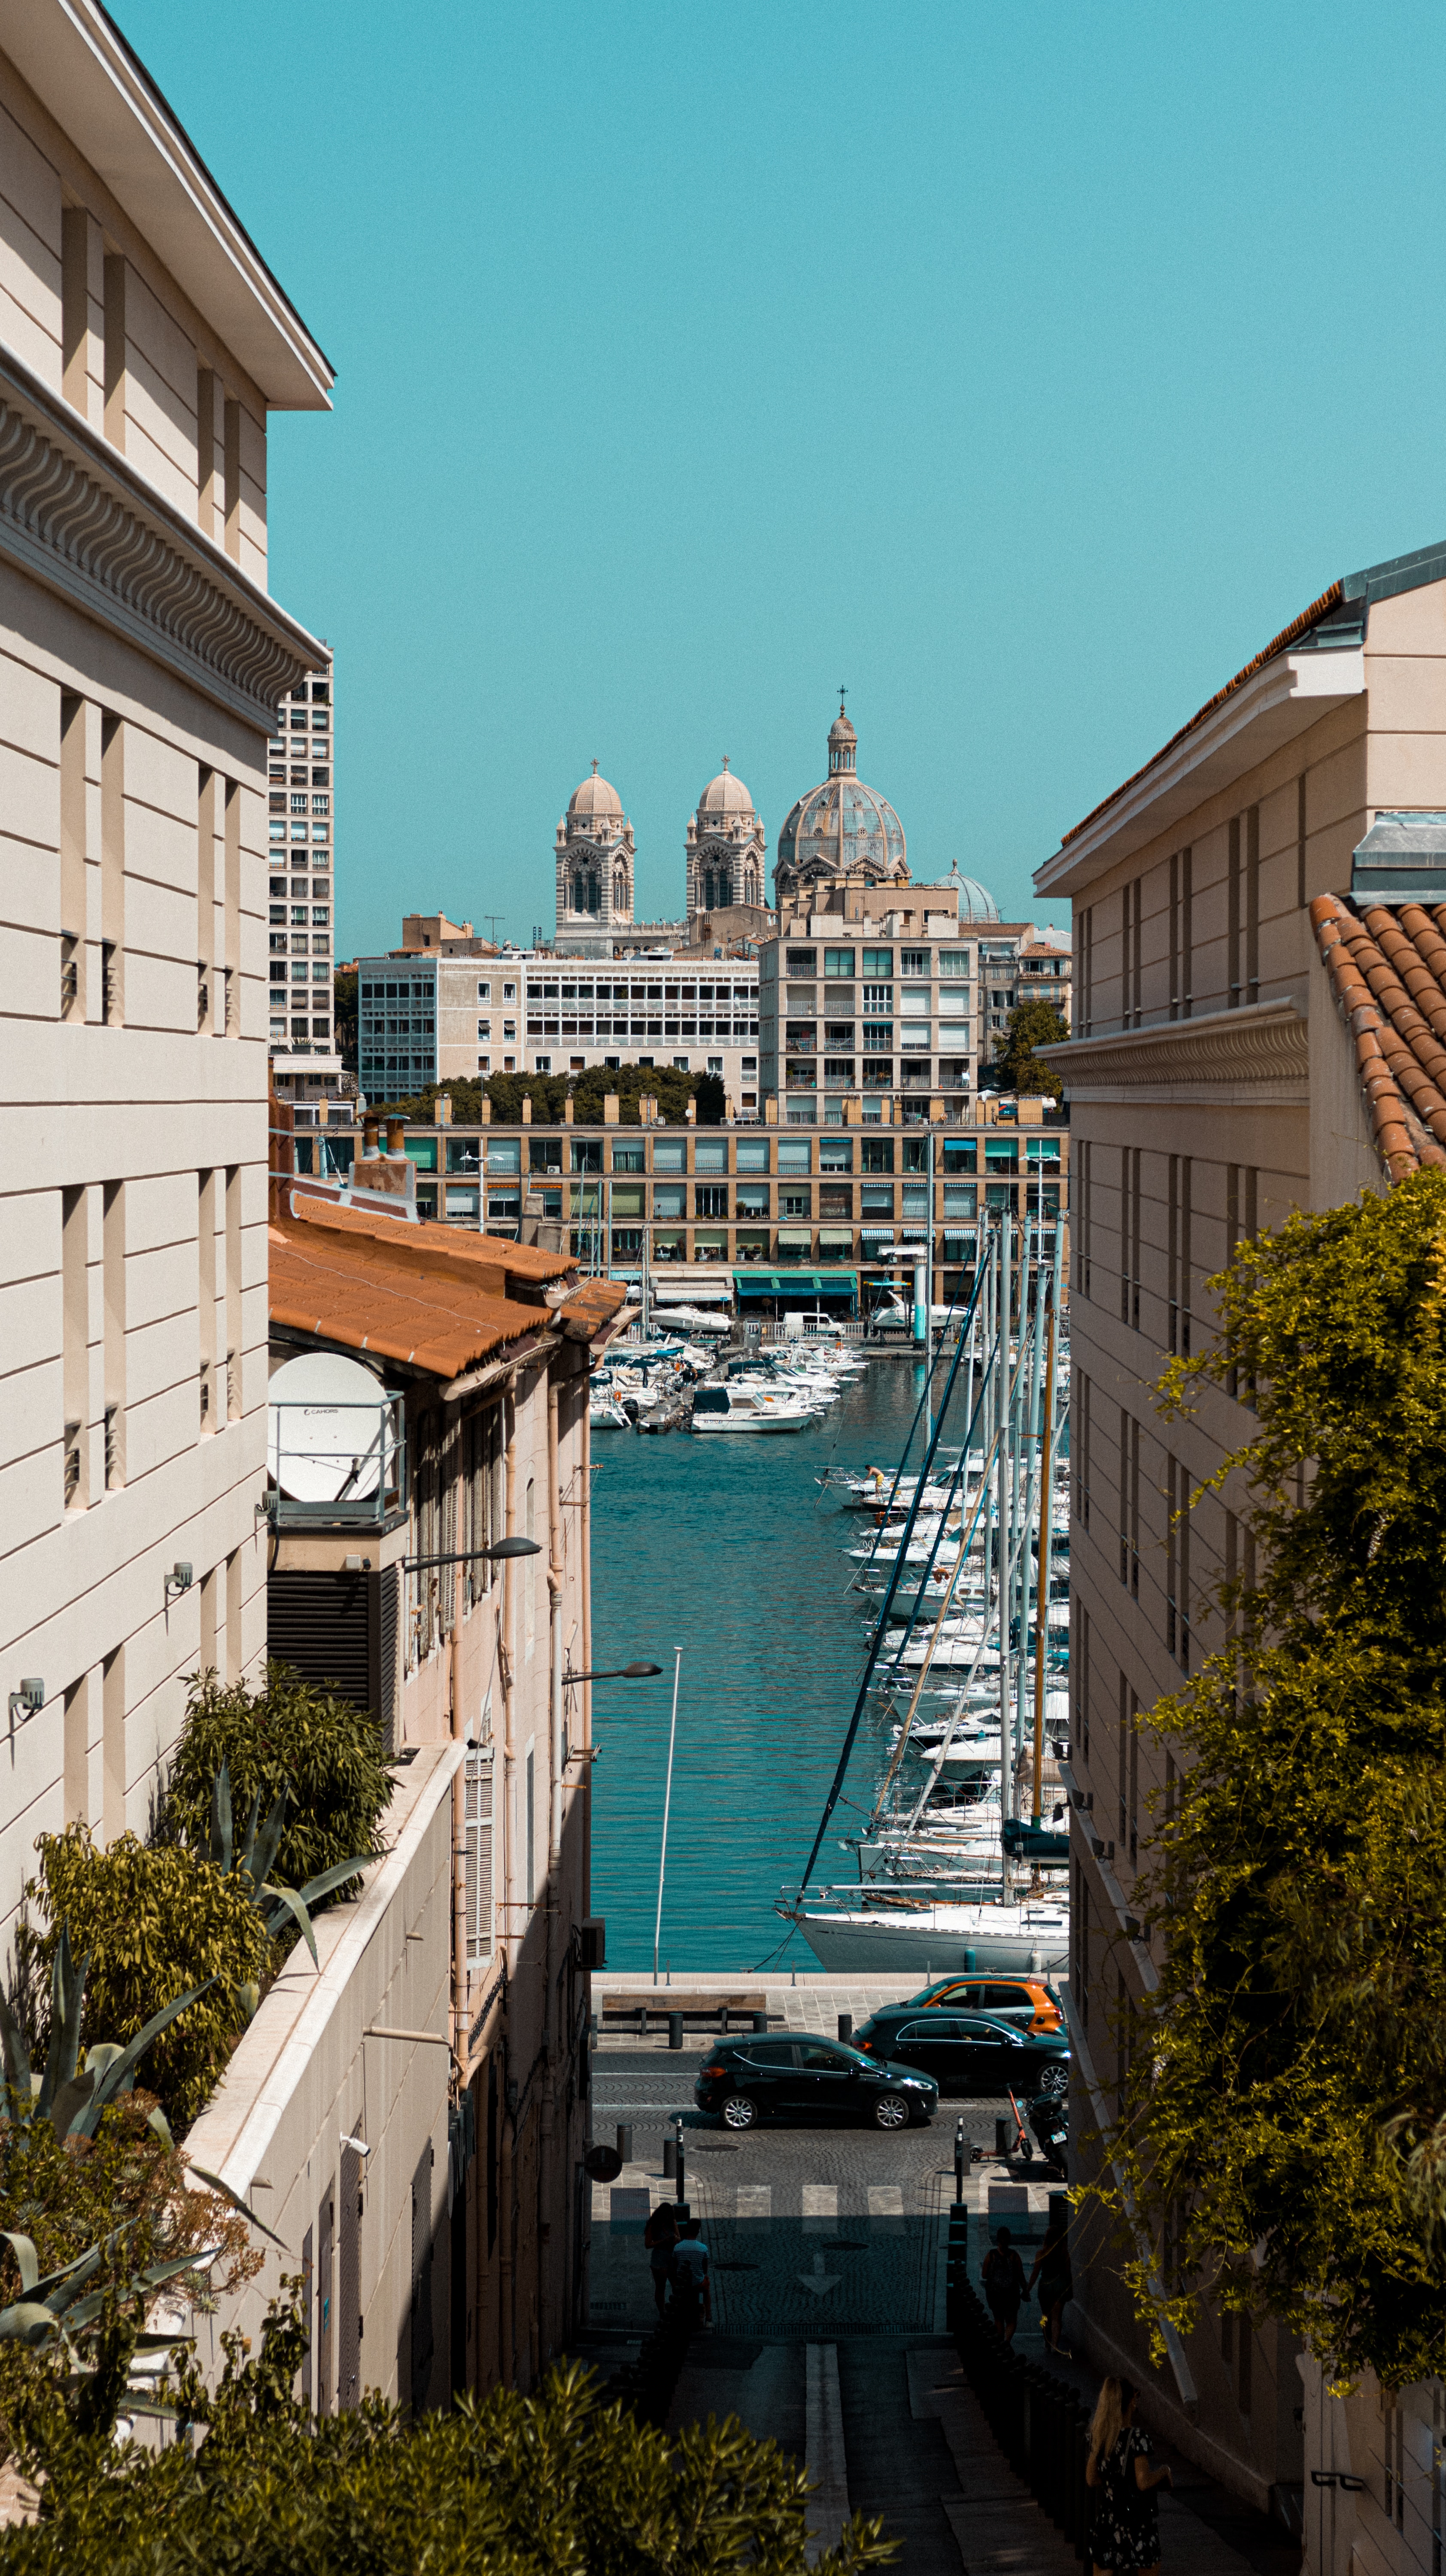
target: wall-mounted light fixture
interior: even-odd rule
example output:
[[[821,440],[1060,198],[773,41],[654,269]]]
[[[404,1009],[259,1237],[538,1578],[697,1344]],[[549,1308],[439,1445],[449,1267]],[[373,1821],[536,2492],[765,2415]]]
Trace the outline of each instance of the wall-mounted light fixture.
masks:
[[[9,1694],[9,1724],[12,1739],[16,1728],[17,1712],[22,1723],[42,1709],[45,1702],[45,1682],[39,1677],[23,1677],[19,1689]]]
[[[178,1560],[164,1579],[164,1597],[168,1606],[172,1593],[183,1594],[193,1586],[193,1564]]]

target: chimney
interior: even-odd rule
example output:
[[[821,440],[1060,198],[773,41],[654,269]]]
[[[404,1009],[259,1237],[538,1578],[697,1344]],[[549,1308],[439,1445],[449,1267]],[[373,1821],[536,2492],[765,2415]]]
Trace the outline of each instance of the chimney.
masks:
[[[365,1122],[363,1133],[363,1150],[366,1157],[374,1157],[379,1150],[379,1124],[376,1118],[368,1117]]]
[[[492,1104],[484,1090],[482,1097],[482,1123],[484,1127],[490,1127],[492,1123]]]
[[[435,1099],[435,1115],[437,1124],[442,1127],[449,1126],[452,1122],[452,1103],[450,1095],[438,1092]]]
[[[620,1095],[614,1093],[604,1094],[603,1109],[603,1121],[605,1125],[616,1125],[620,1123]]]
[[[776,1096],[767,1096],[764,1103],[764,1115],[765,1123],[776,1126],[778,1122],[778,1101]]]
[[[389,1117],[386,1122],[386,1151],[389,1156],[396,1157],[403,1155],[405,1151],[405,1120],[400,1117]]]
[[[685,1120],[690,1125],[697,1125],[697,1106],[695,1097],[690,1096],[685,1105]]]
[[[521,1104],[521,1122],[529,1127],[532,1122],[532,1102],[530,1094],[524,1094]]]
[[[571,1126],[575,1123],[574,1100],[570,1093],[565,1099],[563,1106],[563,1116],[564,1124]]]

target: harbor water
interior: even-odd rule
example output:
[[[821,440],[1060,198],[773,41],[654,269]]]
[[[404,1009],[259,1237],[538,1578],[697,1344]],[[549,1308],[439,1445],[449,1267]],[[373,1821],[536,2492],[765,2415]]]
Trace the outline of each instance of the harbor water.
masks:
[[[862,1599],[846,1590],[853,1566],[844,1551],[873,1528],[817,1482],[829,1467],[896,1467],[923,1387],[923,1365],[893,1355],[874,1360],[824,1415],[795,1436],[752,1438],[593,1432],[593,1666],[606,1669],[644,1658],[666,1668],[658,1681],[598,1683],[594,1690],[593,1905],[606,1918],[608,1966],[651,1971],[674,1652],[683,1651],[659,1964],[673,1972],[746,1972],[772,1958],[801,1971],[817,1968],[806,1942],[773,1912],[780,1885],[802,1875],[867,1655]],[[884,1757],[888,1719],[871,1703],[845,1785],[814,1879],[854,1880],[857,1858],[839,1843],[860,1825]],[[960,1373],[957,1424],[952,1406],[945,1440],[963,1440],[965,1371]]]

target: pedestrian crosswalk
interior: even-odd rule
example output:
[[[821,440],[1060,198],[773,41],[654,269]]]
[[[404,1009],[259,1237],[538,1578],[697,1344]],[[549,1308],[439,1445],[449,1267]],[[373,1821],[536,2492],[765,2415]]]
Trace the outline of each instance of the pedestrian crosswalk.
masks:
[[[901,2234],[906,2226],[905,2191],[899,2184],[843,2184],[831,2181],[807,2181],[779,2186],[754,2183],[720,2184],[710,2176],[701,2190],[693,2177],[688,2180],[697,2213],[712,2223],[734,2221],[744,2224],[801,2224],[804,2235],[831,2235],[842,2226],[867,2221],[872,2234]],[[650,2207],[669,2196],[668,2184],[645,2178],[638,2168],[628,2168],[618,2183],[593,2186],[593,2221],[641,2231]],[[924,2214],[920,2203],[913,2214]]]

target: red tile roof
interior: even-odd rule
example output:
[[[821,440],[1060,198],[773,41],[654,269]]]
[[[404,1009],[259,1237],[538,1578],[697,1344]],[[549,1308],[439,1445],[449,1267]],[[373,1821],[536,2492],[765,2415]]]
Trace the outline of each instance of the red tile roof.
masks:
[[[1423,1166],[1446,1166],[1446,905],[1427,909],[1415,903],[1361,908],[1335,895],[1321,895],[1309,907],[1311,923],[1345,1023],[1354,1038],[1361,1085],[1369,1109],[1376,1146],[1393,1182]]]
[[[450,1380],[492,1357],[520,1356],[557,1329],[590,1342],[616,1318],[627,1293],[618,1282],[583,1281],[555,1308],[507,1294],[508,1273],[557,1278],[576,1274],[572,1261],[436,1224],[409,1225],[296,1193],[291,1214],[272,1219],[269,1231],[269,1293],[271,1322],[355,1349],[365,1349]]]

